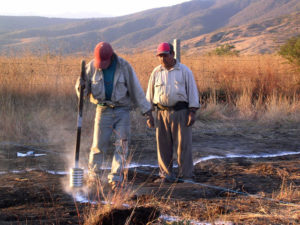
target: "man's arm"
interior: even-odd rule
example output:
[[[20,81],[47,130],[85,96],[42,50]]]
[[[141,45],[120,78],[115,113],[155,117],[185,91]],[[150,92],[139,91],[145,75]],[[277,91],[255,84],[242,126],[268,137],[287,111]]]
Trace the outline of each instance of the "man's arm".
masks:
[[[151,109],[151,107],[148,101],[146,100],[144,91],[143,90],[133,68],[128,63],[127,67],[128,73],[127,82],[127,86],[129,93],[131,99],[136,103],[137,103],[142,112],[143,115]]]
[[[186,83],[188,85],[186,85],[189,104],[189,108],[195,111],[199,108],[200,108],[199,98],[199,94],[196,82],[195,81],[194,76],[191,70],[187,68],[186,74],[187,72],[186,80],[187,78]]]
[[[90,66],[89,68],[90,64],[89,63],[86,67],[86,71],[85,76],[83,79],[80,77],[79,76],[76,82],[75,87],[75,88],[77,96],[79,97],[80,89],[81,86],[83,86],[84,90],[84,97],[86,97],[90,95],[91,93],[91,83],[89,77],[89,75],[88,75],[91,71]]]
[[[154,94],[154,74],[155,72],[153,71],[150,76],[148,83],[147,91],[146,94],[146,98],[149,103],[150,103],[152,111],[153,110],[154,110],[153,102]]]
[[[187,126],[192,126],[194,123],[196,119],[196,111],[200,108],[199,97],[199,93],[197,87],[197,85],[195,81],[194,76],[191,70],[187,68],[187,86],[186,84],[188,98],[189,102],[189,112]]]
[[[153,128],[154,126],[154,119],[152,113],[152,112],[154,109],[153,101],[154,95],[154,71],[153,71],[150,76],[148,83],[147,91],[146,96],[147,101],[148,101],[151,106],[151,110],[147,113],[146,112],[147,121],[147,125],[149,128]]]

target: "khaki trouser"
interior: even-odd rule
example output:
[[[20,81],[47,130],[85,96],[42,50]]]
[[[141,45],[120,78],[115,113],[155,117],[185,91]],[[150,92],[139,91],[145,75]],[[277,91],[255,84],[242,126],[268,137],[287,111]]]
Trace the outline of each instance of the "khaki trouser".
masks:
[[[89,158],[89,167],[94,169],[99,170],[103,169],[103,165],[105,167],[107,163],[105,159],[105,156],[109,147],[110,139],[113,133],[115,136],[115,146],[113,158],[111,164],[111,170],[108,176],[108,182],[116,181],[121,182],[123,179],[123,174],[127,156],[128,151],[128,147],[130,136],[130,113],[128,107],[118,107],[114,108],[104,107],[98,105],[96,111],[94,130],[93,142]]]
[[[177,152],[177,161],[179,169],[178,172],[178,177],[187,178],[191,178],[193,175],[192,145],[192,128],[186,126],[188,118],[188,109],[185,109],[177,111],[159,110],[157,112],[156,130],[157,152],[158,160],[160,171],[160,177],[172,177],[174,176],[172,171],[173,167],[173,148],[175,148]]]

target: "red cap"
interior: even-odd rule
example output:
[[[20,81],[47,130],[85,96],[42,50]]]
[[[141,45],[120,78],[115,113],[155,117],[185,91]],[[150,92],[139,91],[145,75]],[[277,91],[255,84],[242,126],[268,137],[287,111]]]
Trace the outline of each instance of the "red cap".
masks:
[[[157,54],[155,55],[165,54],[169,54],[170,52],[170,47],[169,43],[164,42],[164,43],[159,44],[157,48]]]
[[[99,69],[97,68],[105,69],[110,65],[111,61],[111,57],[113,54],[113,50],[110,44],[106,42],[99,42],[96,46],[94,50],[94,57],[95,59],[94,64],[95,68]]]

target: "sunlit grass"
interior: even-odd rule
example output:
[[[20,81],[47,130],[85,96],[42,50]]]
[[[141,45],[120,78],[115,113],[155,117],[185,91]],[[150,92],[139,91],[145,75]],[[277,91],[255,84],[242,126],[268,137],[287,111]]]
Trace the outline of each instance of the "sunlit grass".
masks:
[[[275,55],[256,55],[258,56],[224,57],[206,56],[182,57],[182,62],[192,69],[200,92],[202,107],[199,119],[205,120],[218,119],[257,119],[271,121],[280,120],[299,121],[300,106],[299,102],[300,84],[300,74],[280,57]],[[30,54],[17,57],[0,57],[0,111],[2,119],[0,124],[3,128],[0,134],[1,139],[27,140],[32,138],[37,140],[46,139],[47,129],[45,125],[54,124],[58,121],[62,121],[66,124],[76,120],[77,100],[74,89],[75,82],[80,72],[80,62],[83,58],[88,62],[92,57],[55,56],[49,55],[38,56]],[[142,53],[131,55],[121,55],[131,63],[139,79],[144,91],[146,91],[149,77],[153,69],[159,62],[152,53]],[[85,104],[86,123],[91,128],[93,121],[93,105]],[[133,125],[134,128],[140,125]],[[39,131],[43,131],[41,136]]]

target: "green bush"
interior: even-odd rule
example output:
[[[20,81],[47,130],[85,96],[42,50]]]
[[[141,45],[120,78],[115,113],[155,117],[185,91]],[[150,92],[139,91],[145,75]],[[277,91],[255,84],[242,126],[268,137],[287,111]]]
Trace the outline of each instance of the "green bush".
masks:
[[[300,66],[300,34],[299,36],[293,37],[288,40],[287,41],[285,44],[280,47],[279,54],[288,60],[292,63],[297,64],[295,65]]]
[[[223,44],[225,45],[221,45],[214,50],[211,54],[221,56],[232,55],[237,56],[239,55],[239,51],[237,50],[235,50],[235,46],[230,44]]]

